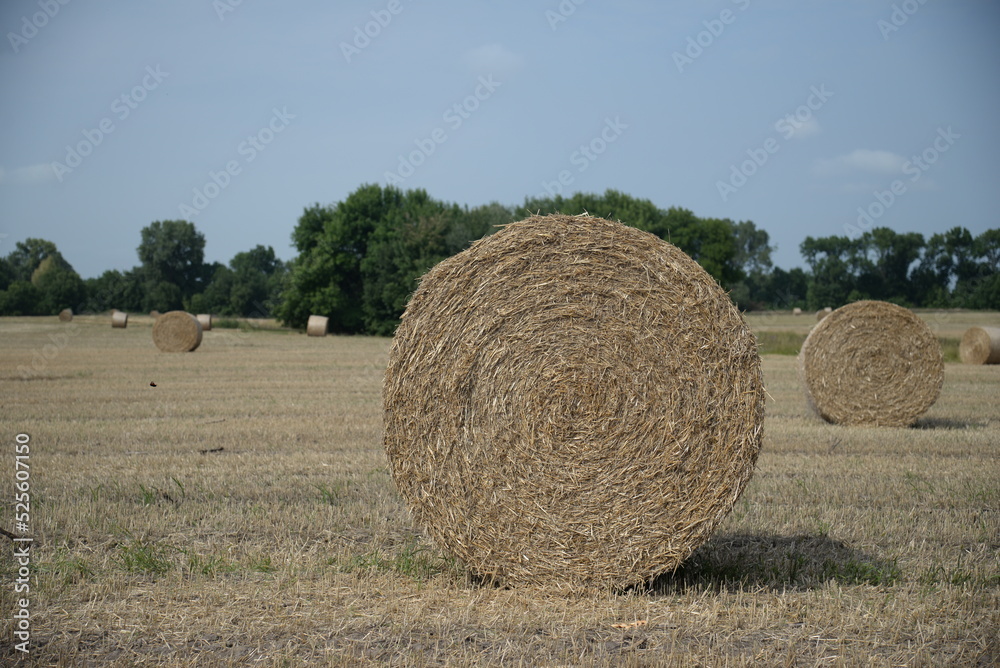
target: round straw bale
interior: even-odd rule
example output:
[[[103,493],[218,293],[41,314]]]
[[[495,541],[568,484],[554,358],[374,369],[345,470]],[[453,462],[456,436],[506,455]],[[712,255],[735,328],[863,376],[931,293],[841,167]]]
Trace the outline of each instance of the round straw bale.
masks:
[[[802,309],[799,307],[795,307],[793,310],[793,315],[797,316],[802,314]]]
[[[650,234],[599,217],[535,216],[510,225],[435,266],[422,278],[405,311],[393,342],[384,382],[384,443],[392,475],[415,520],[436,542],[485,579],[510,583],[613,589],[637,584],[675,568],[706,540],[731,509],[753,473],[761,443],[764,397],[756,340],[737,308],[710,275],[679,249]]]
[[[959,352],[962,362],[968,364],[1000,364],[1000,327],[972,327],[965,332],[960,343]]]
[[[152,310],[149,315],[153,318],[155,319],[155,318],[159,317],[160,313],[158,310]]]
[[[316,315],[310,315],[307,325],[307,335],[312,336],[321,337],[326,336],[328,329],[328,317]]]
[[[124,312],[116,310],[112,310],[112,328],[127,328],[128,314]]]
[[[196,317],[201,325],[203,331],[212,331],[212,314],[198,314]]]
[[[161,315],[157,318],[152,331],[153,342],[162,352],[191,352],[198,348],[202,339],[202,326],[196,317],[184,311],[171,311]]]
[[[67,308],[60,311],[58,315],[60,321],[64,322],[68,322],[72,321],[74,315],[72,309]]]
[[[809,405],[826,421],[838,424],[876,426],[909,426],[938,399],[943,382],[944,364],[939,342],[927,324],[906,308],[880,301],[859,301],[837,309],[813,328],[803,344],[799,356],[799,370]]]

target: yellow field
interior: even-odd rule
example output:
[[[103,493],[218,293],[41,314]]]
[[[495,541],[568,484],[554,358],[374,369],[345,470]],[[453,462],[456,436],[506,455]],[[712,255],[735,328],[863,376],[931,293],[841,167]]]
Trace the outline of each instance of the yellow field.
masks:
[[[390,479],[381,445],[380,385],[390,340],[360,337],[313,338],[275,329],[212,330],[194,354],[161,354],[151,342],[151,318],[133,317],[125,330],[111,330],[108,317],[78,317],[66,324],[54,317],[0,319],[3,530],[14,531],[16,435],[30,435],[30,468],[30,654],[16,651],[18,621],[5,612],[0,625],[0,661],[20,659],[24,665],[381,665],[995,665],[1000,659],[1000,368],[947,364],[942,396],[914,429],[841,428],[823,423],[808,412],[791,355],[764,355],[768,394],[765,441],[757,473],[721,530],[675,574],[662,577],[647,591],[569,597],[538,589],[500,589],[477,584],[417,532]],[[0,610],[16,611],[25,593],[15,593],[19,566],[11,539],[0,537]],[[942,339],[956,339],[969,325],[1000,321],[996,314],[922,313]],[[814,315],[764,314],[748,318],[758,332],[807,332]]]

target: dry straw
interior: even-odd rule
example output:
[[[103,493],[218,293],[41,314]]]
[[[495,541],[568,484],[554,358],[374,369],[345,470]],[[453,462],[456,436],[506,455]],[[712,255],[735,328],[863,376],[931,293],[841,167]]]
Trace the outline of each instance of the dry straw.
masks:
[[[203,331],[212,331],[212,314],[197,314],[197,319],[201,325]]]
[[[962,362],[966,364],[1000,364],[1000,328],[994,327],[972,327],[965,332],[960,343],[959,352]]]
[[[310,315],[307,325],[307,335],[310,336],[321,337],[326,336],[328,329],[328,317],[316,315]]]
[[[799,307],[795,307],[793,310],[793,315],[797,316],[802,314],[802,309]]]
[[[761,444],[764,398],[756,340],[737,309],[714,280],[682,251],[650,234],[601,218],[557,215],[531,218],[509,225],[428,271],[409,302],[393,342],[384,383],[384,443],[394,479],[420,527],[482,578],[506,583],[615,589],[639,583],[678,567],[726,517],[751,477]]]
[[[198,348],[202,339],[202,326],[196,317],[184,311],[171,311],[161,315],[157,318],[152,331],[153,342],[162,352],[191,352]]]
[[[128,320],[128,314],[124,312],[116,310],[113,310],[111,315],[112,321],[111,323],[113,328],[126,328]]]
[[[942,386],[944,366],[939,342],[928,326],[908,309],[882,301],[859,301],[837,309],[815,326],[803,344],[799,357],[799,368],[808,402],[823,419],[836,424],[879,426],[908,426],[929,409],[938,397]]]
[[[68,322],[72,321],[74,315],[72,309],[66,308],[61,311],[58,315],[60,321],[64,322]]]

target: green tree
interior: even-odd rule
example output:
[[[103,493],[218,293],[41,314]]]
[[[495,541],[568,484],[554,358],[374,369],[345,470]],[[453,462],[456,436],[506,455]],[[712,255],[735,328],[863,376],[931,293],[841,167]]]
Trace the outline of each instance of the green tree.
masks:
[[[29,281],[15,280],[8,285],[7,290],[0,292],[0,315],[19,316],[43,315],[39,308],[41,300],[41,291]]]
[[[519,219],[511,209],[497,202],[475,207],[471,209],[467,207],[452,221],[446,242],[448,247],[453,253],[463,250],[476,240],[494,233],[501,226],[514,222]]]
[[[327,315],[330,319],[331,332],[356,333],[363,331],[364,323],[362,304],[363,284],[361,262],[367,253],[369,239],[380,221],[393,209],[399,206],[402,194],[397,188],[374,185],[364,185],[335,206],[320,212],[314,207],[305,211],[292,235],[293,242],[300,248],[306,248],[292,264],[289,282],[277,315],[287,326],[304,327],[310,314]]]
[[[899,234],[889,228],[877,227],[864,233],[852,244],[852,253],[856,290],[867,298],[889,301],[906,305],[918,303],[922,296],[917,293],[911,275],[925,245],[924,237],[918,233]]]
[[[11,265],[6,257],[0,257],[0,290],[6,290],[12,281],[14,280]]]
[[[732,225],[735,236],[736,253],[734,259],[734,263],[745,276],[757,275],[762,276],[770,272],[773,267],[771,256],[774,248],[770,243],[769,235],[765,230],[757,228],[753,221],[742,221]]]
[[[810,275],[807,290],[807,304],[810,309],[817,309],[829,306],[837,307],[848,302],[851,294],[856,291],[855,273],[852,269],[852,255],[855,244],[847,237],[836,236],[816,238],[809,236],[800,244],[800,251],[810,270]]]
[[[193,313],[207,313],[231,316],[244,315],[233,309],[231,302],[231,294],[235,283],[235,279],[232,270],[220,263],[212,263],[211,268],[211,277],[203,292],[194,295],[186,301],[186,309]]]
[[[34,272],[45,259],[49,257],[56,258],[56,262],[68,264],[61,255],[53,242],[41,239],[29,238],[15,244],[15,248],[7,257],[11,281],[30,281]]]
[[[183,301],[202,290],[209,270],[204,263],[205,238],[189,221],[169,220],[165,221],[155,221],[141,231],[141,242],[137,250],[142,267],[145,287],[144,310],[155,310],[165,311],[183,308]]]
[[[49,255],[38,266],[32,274],[31,283],[38,289],[40,296],[38,311],[42,314],[55,314],[65,308],[70,308],[78,312],[86,297],[86,290],[84,282],[73,268],[58,255]]]
[[[143,307],[145,280],[142,276],[142,269],[137,267],[125,272],[117,270],[107,270],[98,277],[85,280],[87,298],[82,312],[102,312],[115,308],[125,311],[141,311]]]
[[[248,251],[238,253],[231,259],[229,267],[234,281],[229,294],[230,309],[238,315],[260,317],[274,312],[279,304],[287,269],[284,263],[276,255],[272,247],[259,245]]]
[[[410,296],[417,286],[417,279],[437,263],[462,249],[465,244],[461,237],[454,237],[455,246],[450,247],[448,241],[462,211],[456,206],[451,206],[432,200],[424,190],[412,190],[404,193],[398,207],[390,212],[377,226],[370,240],[367,253],[362,262],[363,290],[363,318],[366,332],[379,335],[390,335],[395,331]]]
[[[58,250],[54,243],[43,239],[29,238],[16,244],[14,249],[3,262],[3,275],[0,279],[0,284],[14,292],[7,296],[10,310],[23,314],[51,315],[67,307],[78,311],[85,299],[85,286],[78,274]],[[30,283],[35,290],[30,290],[22,285],[13,288],[15,283]],[[29,308],[24,301],[33,296],[37,301]]]

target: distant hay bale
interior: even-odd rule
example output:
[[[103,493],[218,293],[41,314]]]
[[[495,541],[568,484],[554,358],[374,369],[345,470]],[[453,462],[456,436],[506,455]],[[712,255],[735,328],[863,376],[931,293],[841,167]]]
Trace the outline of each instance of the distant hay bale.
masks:
[[[799,307],[795,307],[793,310],[793,315],[797,316],[802,314],[802,309]]]
[[[327,335],[329,318],[324,316],[314,315],[310,315],[307,326],[307,336],[322,337]]]
[[[162,352],[191,352],[198,348],[202,340],[202,326],[196,317],[184,311],[171,311],[161,315],[157,318],[152,331],[153,342]]]
[[[155,318],[159,317],[160,313],[158,310],[152,310],[149,315],[155,319]]]
[[[111,324],[113,328],[127,328],[128,314],[124,312],[113,309],[111,314],[112,320]]]
[[[679,249],[650,234],[599,217],[554,215],[533,217],[509,225],[434,267],[422,278],[407,307],[393,341],[383,387],[385,447],[393,478],[417,521],[439,545],[486,579],[511,583],[613,589],[640,583],[677,568],[726,517],[753,473],[761,443],[764,397],[756,340],[737,308],[709,274]]]
[[[962,362],[966,364],[1000,364],[1000,327],[972,327],[965,332],[960,343],[959,352]]]
[[[816,318],[818,322],[821,321],[829,315],[833,310],[830,306],[820,310],[816,312]]]
[[[201,325],[203,331],[212,331],[212,314],[197,314],[197,319]]]
[[[72,321],[74,315],[72,309],[66,308],[61,311],[58,315],[60,322],[68,322]]]
[[[944,367],[940,344],[928,326],[908,309],[882,301],[859,301],[837,309],[814,327],[802,346],[799,357],[799,369],[808,402],[823,419],[836,424],[879,426],[909,426],[937,400],[942,386]]]

